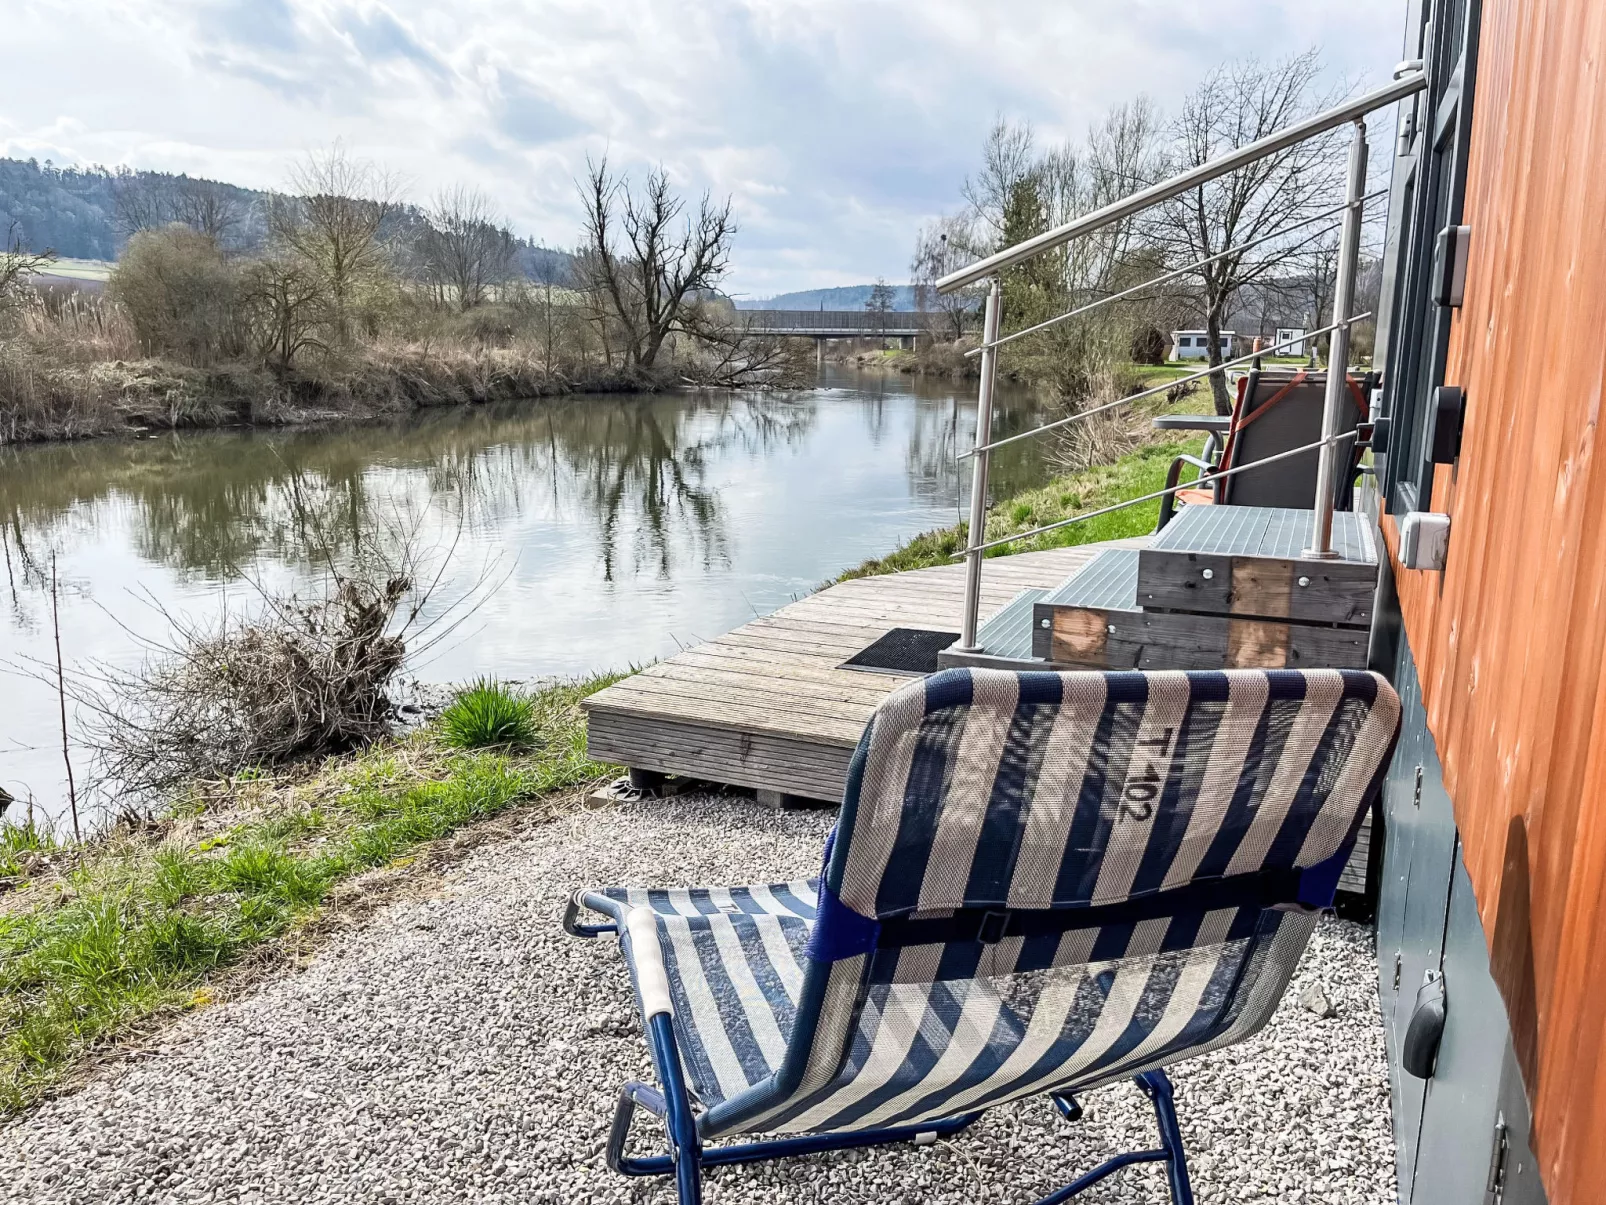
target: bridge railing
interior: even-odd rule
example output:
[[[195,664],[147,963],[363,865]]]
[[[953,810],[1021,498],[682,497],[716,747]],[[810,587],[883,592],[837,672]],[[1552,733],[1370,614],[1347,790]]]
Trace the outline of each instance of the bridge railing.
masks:
[[[851,331],[873,336],[885,333],[907,333],[924,330],[926,316],[917,312],[850,310],[846,311],[741,309],[736,311],[736,320],[747,328],[771,331],[795,331],[801,334],[832,331]]]

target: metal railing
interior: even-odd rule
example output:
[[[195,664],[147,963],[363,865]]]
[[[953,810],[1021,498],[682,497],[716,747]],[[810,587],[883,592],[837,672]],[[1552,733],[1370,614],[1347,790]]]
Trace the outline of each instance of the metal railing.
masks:
[[[1174,487],[1042,527],[987,542],[985,528],[989,460],[992,449],[1058,428],[1252,359],[1304,339],[1331,333],[1321,440],[1271,459],[1320,449],[1312,543],[1304,557],[1335,558],[1331,536],[1339,450],[1355,433],[1339,431],[1351,326],[1370,314],[1351,314],[1364,204],[1374,197],[1364,192],[1367,161],[1365,116],[1425,89],[1427,77],[1420,70],[1397,74],[1395,80],[1386,85],[985,258],[940,279],[935,286],[944,294],[991,277],[985,312],[981,357],[975,446],[966,455],[973,457],[972,492],[966,550],[967,569],[960,651],[977,652],[982,563],[989,549],[1152,499],[1184,487]],[[1247,250],[1297,229],[1339,215],[1340,241],[1334,296],[1334,321],[1330,326],[1142,392],[1002,440],[992,440],[992,407],[999,347],[1191,271],[1217,259]],[[1353,123],[1343,204],[1299,223],[1064,313],[1026,330],[999,337],[1002,270],[1139,213],[1219,177],[1348,123]],[[1212,482],[1239,470],[1228,470],[1208,477]]]

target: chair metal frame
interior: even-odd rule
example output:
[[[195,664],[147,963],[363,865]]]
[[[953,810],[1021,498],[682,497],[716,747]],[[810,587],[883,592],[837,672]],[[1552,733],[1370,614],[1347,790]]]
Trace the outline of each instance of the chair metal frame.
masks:
[[[840,1150],[863,1149],[906,1142],[924,1146],[965,1130],[982,1116],[982,1110],[945,1120],[909,1126],[833,1132],[720,1146],[702,1145],[670,1016],[661,1011],[651,1016],[644,1027],[653,1066],[662,1089],[636,1081],[627,1082],[620,1091],[605,1151],[606,1165],[616,1173],[632,1177],[674,1176],[680,1205],[702,1205],[702,1170]],[[1124,1167],[1150,1162],[1164,1163],[1172,1205],[1195,1205],[1170,1080],[1162,1070],[1151,1070],[1132,1077],[1153,1107],[1160,1141],[1157,1147],[1118,1153],[1039,1201],[1035,1205],[1061,1205]],[[669,1152],[652,1156],[629,1156],[624,1153],[638,1107],[665,1122]],[[583,892],[569,901],[563,920],[565,932],[587,940],[619,932],[618,923],[585,924],[577,919],[582,906],[604,913],[608,901]],[[1071,1123],[1081,1119],[1082,1109],[1070,1094],[1047,1093],[1061,1116]]]

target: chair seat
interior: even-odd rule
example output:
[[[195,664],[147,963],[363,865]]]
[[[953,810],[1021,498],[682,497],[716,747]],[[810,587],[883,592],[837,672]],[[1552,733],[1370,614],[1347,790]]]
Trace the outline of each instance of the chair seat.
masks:
[[[627,908],[650,907],[654,913],[674,1005],[672,1021],[684,1068],[698,1101],[707,1109],[766,1079],[779,1066],[794,1024],[803,981],[804,952],[814,925],[818,881],[813,879],[786,883],[718,888],[645,889],[613,887],[596,891]]]

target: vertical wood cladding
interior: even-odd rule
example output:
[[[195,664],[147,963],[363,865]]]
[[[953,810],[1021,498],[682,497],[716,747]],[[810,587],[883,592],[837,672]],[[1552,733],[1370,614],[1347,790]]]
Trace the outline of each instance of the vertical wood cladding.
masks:
[[[1452,334],[1446,381],[1464,387],[1468,401],[1464,442],[1457,470],[1439,469],[1432,506],[1454,516],[1448,563],[1443,574],[1395,570],[1404,616],[1491,951],[1533,1105],[1536,1148],[1553,1205],[1595,1203],[1606,1182],[1606,701],[1606,470],[1600,427],[1606,352],[1606,4],[1601,0],[1484,0],[1465,218],[1473,233],[1466,297]],[[1395,524],[1384,521],[1389,545],[1396,548]]]

